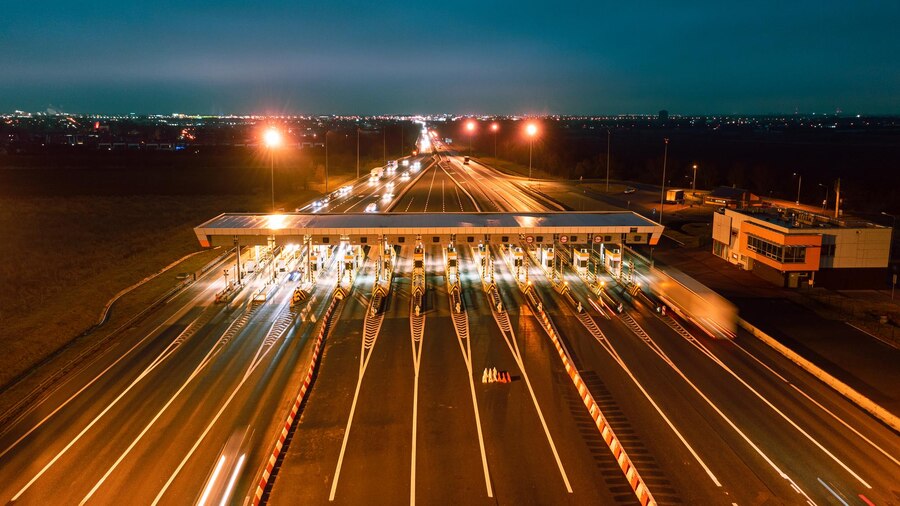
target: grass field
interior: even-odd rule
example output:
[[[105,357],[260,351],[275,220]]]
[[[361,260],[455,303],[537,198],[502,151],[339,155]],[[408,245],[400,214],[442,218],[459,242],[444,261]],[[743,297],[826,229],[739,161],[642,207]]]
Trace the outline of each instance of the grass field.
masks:
[[[1,198],[0,203],[0,226],[9,252],[0,265],[0,337],[0,385],[4,384],[93,325],[106,302],[120,290],[157,271],[186,254],[201,250],[191,228],[226,210],[267,208],[268,195],[184,196],[143,195],[126,197],[77,195],[66,197]],[[146,302],[175,285],[177,273],[190,268],[179,266],[161,276],[141,292]],[[312,197],[312,191],[301,191],[284,200],[286,205]],[[114,316],[129,312],[124,300],[113,309]],[[194,261],[203,263],[216,254],[211,253]]]

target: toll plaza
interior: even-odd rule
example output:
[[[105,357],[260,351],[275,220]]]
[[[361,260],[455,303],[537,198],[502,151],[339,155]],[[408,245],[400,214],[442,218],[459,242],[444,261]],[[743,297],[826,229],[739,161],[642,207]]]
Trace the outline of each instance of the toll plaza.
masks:
[[[594,262],[595,268],[603,268],[619,280],[623,275],[621,253],[627,245],[656,245],[662,236],[663,226],[632,212],[516,212],[512,213],[444,213],[274,214],[224,213],[194,228],[195,234],[203,247],[217,246],[251,248],[255,251],[252,269],[257,267],[261,259],[278,257],[279,252],[288,251],[304,257],[298,261],[311,279],[328,259],[333,247],[342,245],[347,248],[339,266],[349,275],[366,255],[376,256],[381,271],[389,271],[396,248],[406,246],[421,248],[430,244],[446,248],[445,259],[455,264],[457,245],[466,245],[478,249],[481,273],[486,276],[492,268],[491,255],[484,254],[492,245],[505,246],[504,252],[517,257],[515,262],[521,266],[527,253],[553,278],[566,261],[586,270],[585,255]],[[456,265],[447,265],[451,274],[456,275]],[[237,271],[242,269],[238,254]],[[280,256],[273,264],[279,269]]]

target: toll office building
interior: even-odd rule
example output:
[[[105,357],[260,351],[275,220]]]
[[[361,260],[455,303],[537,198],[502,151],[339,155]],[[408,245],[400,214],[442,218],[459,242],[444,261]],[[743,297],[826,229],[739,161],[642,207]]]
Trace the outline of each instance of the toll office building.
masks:
[[[835,218],[802,210],[762,208],[740,209],[723,208],[714,213],[712,236],[713,242],[713,254],[778,285],[791,288],[815,286],[838,289],[858,289],[883,288],[887,282],[892,229],[860,220]]]

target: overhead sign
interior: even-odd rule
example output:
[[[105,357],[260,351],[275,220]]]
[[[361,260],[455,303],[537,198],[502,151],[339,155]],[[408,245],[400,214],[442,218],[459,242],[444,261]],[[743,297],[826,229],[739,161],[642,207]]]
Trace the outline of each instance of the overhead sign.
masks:
[[[534,241],[534,237],[530,235],[525,238],[527,244],[532,244]]]
[[[559,242],[563,243],[564,244],[568,242],[568,236],[564,235],[561,235],[559,238]]]
[[[601,243],[603,240],[603,236],[599,235],[595,235],[593,238],[593,242],[596,243]]]

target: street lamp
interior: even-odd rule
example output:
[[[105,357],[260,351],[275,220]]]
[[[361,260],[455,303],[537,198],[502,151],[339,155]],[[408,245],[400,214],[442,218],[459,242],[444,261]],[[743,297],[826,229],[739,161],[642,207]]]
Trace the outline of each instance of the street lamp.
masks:
[[[497,157],[497,133],[499,129],[499,124],[495,122],[493,122],[490,128],[493,133],[494,137],[494,148],[495,146],[494,155],[495,160]]]
[[[532,179],[532,163],[533,141],[538,132],[538,126],[534,123],[527,123],[525,131],[529,139],[529,180]]]
[[[279,147],[282,143],[282,136],[279,130],[273,127],[266,130],[263,137],[265,145],[269,152],[270,156],[271,180],[272,212],[276,213],[274,187],[274,149]]]
[[[325,153],[325,190],[324,192],[327,197],[328,191],[328,174],[329,170],[328,143],[328,134],[331,133],[329,130],[326,130],[324,135]]]
[[[664,159],[662,175],[662,186],[661,191],[660,210],[659,223],[662,224],[663,222],[664,201],[666,180],[665,179],[667,159],[667,154],[669,139],[665,137],[664,142],[665,146],[664,151]]]
[[[802,181],[802,175],[796,172],[792,175],[798,177],[798,184],[797,197],[796,204],[799,205],[800,203],[800,193]]]
[[[609,185],[610,163],[610,149],[611,135],[611,131],[608,127],[607,132],[607,147],[606,180],[606,193],[609,193]]]
[[[471,156],[473,152],[472,143],[474,132],[476,128],[476,123],[471,120],[466,122],[465,127],[468,133],[469,137],[469,155]]]
[[[823,213],[826,212],[828,198],[829,196],[829,186],[818,182],[818,186],[823,187],[826,189],[825,198],[823,201],[822,210],[823,208]]]
[[[692,188],[692,192],[696,193],[695,192],[696,188],[696,175],[698,167],[698,165],[693,163],[692,167],[693,171]]]

